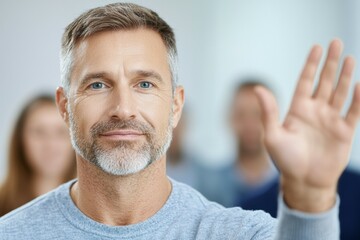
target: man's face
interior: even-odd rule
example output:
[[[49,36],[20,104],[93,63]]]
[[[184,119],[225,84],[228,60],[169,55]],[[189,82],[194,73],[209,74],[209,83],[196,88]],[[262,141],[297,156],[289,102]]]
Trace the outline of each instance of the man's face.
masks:
[[[173,97],[170,67],[169,69],[167,50],[160,36],[154,31],[143,29],[125,31],[111,31],[98,33],[80,42],[77,46],[74,53],[74,66],[71,78],[69,97],[65,108],[69,115],[68,119],[73,146],[80,156],[96,165],[109,174],[118,175],[125,175],[139,172],[150,164],[164,155],[171,141],[172,129],[176,124],[181,113],[183,89],[178,87]]]
[[[244,88],[236,95],[233,104],[233,108],[231,116],[232,129],[239,144],[240,150],[244,153],[250,154],[254,154],[258,153],[263,150],[263,128],[261,120],[261,109],[260,104],[255,94],[251,88]]]

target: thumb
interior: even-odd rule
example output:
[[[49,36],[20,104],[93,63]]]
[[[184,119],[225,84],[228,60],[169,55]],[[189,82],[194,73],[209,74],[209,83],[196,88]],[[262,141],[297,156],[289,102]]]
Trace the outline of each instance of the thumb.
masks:
[[[277,104],[274,96],[269,90],[264,87],[260,86],[256,86],[254,90],[257,97],[260,102],[263,117],[262,118],[265,130],[265,134],[268,136],[275,132],[279,126],[279,112]]]

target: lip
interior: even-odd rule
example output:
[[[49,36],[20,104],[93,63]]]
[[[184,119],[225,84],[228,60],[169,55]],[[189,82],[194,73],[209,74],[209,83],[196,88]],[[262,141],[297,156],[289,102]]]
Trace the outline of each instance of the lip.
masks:
[[[100,136],[107,139],[116,140],[135,140],[138,138],[143,136],[144,134],[141,132],[134,130],[120,129],[118,130],[114,130],[110,131],[100,134]]]

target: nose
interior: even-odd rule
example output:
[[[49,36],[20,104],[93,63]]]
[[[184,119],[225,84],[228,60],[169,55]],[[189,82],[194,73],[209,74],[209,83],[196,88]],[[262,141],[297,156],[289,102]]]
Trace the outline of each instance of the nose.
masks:
[[[116,87],[111,94],[110,98],[110,102],[109,104],[110,108],[109,113],[109,117],[113,119],[119,119],[124,120],[133,119],[137,116],[135,112],[136,108],[134,98],[132,92],[130,88],[126,86],[122,86],[120,87]]]

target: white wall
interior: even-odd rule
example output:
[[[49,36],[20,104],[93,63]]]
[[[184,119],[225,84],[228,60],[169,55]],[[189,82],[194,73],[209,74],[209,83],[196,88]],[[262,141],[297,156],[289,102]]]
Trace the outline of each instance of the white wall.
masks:
[[[190,1],[145,0],[133,2],[142,4],[155,10],[174,28],[177,37],[180,59],[180,81],[185,85],[190,117],[189,138],[188,145],[206,160],[212,162],[226,159],[231,153],[231,139],[226,126],[226,108],[234,81],[239,75],[256,74],[271,80],[278,93],[282,110],[287,108],[295,82],[309,48],[315,42],[325,45],[336,36],[343,38],[346,45],[345,52],[351,52],[360,58],[360,48],[358,43],[360,39],[359,20],[356,9],[360,9],[360,3],[355,1],[329,0],[277,1],[210,1],[204,0]],[[82,1],[60,0],[53,1],[41,0],[23,1],[1,0],[0,5],[0,68],[1,72],[0,105],[1,112],[0,117],[0,179],[4,173],[8,140],[14,120],[20,108],[27,99],[40,91],[54,91],[59,82],[58,57],[61,35],[65,26],[81,13],[90,8],[114,1]],[[360,166],[359,132],[355,141],[353,158],[359,160],[354,162]]]

